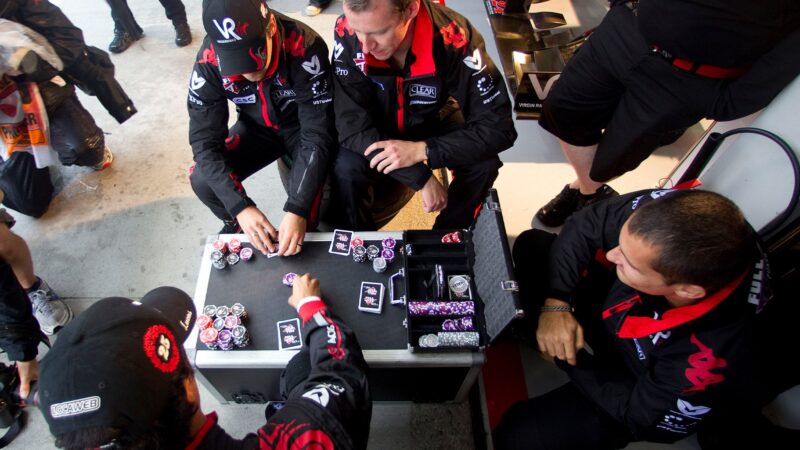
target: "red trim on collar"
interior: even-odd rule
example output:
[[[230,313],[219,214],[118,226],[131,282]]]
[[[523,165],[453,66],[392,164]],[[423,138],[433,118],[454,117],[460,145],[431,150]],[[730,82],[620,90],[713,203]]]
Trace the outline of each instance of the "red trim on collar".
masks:
[[[206,415],[206,420],[202,427],[195,435],[190,443],[186,446],[185,450],[192,450],[196,449],[205,438],[208,433],[213,426],[218,422],[217,412],[213,411]]]
[[[433,59],[433,50],[432,46],[434,33],[433,26],[430,16],[424,4],[420,2],[420,8],[416,18],[414,29],[414,33],[411,50],[415,57],[410,69],[410,76],[415,77],[434,74],[436,70],[435,62]],[[390,65],[386,62],[375,58],[370,54],[366,53],[365,56],[367,66],[379,68],[390,68]]]
[[[619,338],[639,338],[677,327],[702,316],[714,308],[729,296],[741,283],[749,271],[749,270],[741,274],[733,281],[717,292],[695,304],[673,308],[663,313],[659,321],[650,317],[632,316],[626,317],[617,334]]]
[[[279,41],[278,36],[279,32],[276,32],[273,37],[272,46],[272,51],[270,65],[265,75],[265,78],[271,78],[274,74],[278,66],[278,63],[281,56],[281,52],[283,51],[281,43]]]

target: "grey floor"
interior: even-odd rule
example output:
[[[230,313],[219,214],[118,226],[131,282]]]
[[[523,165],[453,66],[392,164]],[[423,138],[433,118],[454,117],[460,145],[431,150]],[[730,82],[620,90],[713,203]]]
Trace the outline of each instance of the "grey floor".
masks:
[[[120,295],[136,298],[159,285],[172,285],[192,293],[195,285],[204,238],[219,229],[220,224],[192,194],[186,172],[191,162],[186,107],[187,82],[202,34],[199,0],[185,0],[195,42],[187,48],[175,48],[174,32],[157,0],[128,0],[131,8],[147,36],[121,55],[112,55],[120,82],[134,100],[139,113],[122,126],[116,123],[93,98],[80,97],[106,133],[107,142],[117,157],[110,169],[97,173],[81,168],[58,167],[54,171],[59,192],[45,217],[35,220],[19,215],[15,229],[29,244],[37,271],[78,313],[100,298]],[[531,121],[518,121],[519,138],[515,146],[501,155],[505,164],[495,185],[499,190],[508,234],[511,239],[529,227],[533,211],[554,195],[573,175],[553,138]],[[450,405],[377,404],[373,415],[370,449],[473,449],[469,408],[466,404]],[[611,183],[622,192],[656,186],[703,131],[697,126],[670,148],[662,149],[634,172]],[[112,38],[113,26],[106,3],[101,0],[54,0],[83,31],[88,44],[105,49]],[[249,193],[275,224],[280,222],[285,195],[274,167],[269,167],[245,182]],[[217,410],[223,427],[238,438],[262,425],[262,408],[254,406],[220,405],[203,389],[202,396],[204,411]],[[52,449],[52,441],[39,411],[31,411],[28,426],[10,448]],[[448,0],[448,5],[464,13],[486,37],[490,54],[497,57],[482,4],[479,0]],[[430,228],[434,216],[423,213],[416,198],[386,229]],[[338,0],[323,14],[307,21],[331,44],[334,19],[342,12]],[[546,387],[560,375],[533,359],[526,372],[532,385]],[[271,0],[270,7],[297,18],[305,5],[304,0]],[[697,448],[690,440],[677,448]],[[636,445],[630,448],[662,448]]]

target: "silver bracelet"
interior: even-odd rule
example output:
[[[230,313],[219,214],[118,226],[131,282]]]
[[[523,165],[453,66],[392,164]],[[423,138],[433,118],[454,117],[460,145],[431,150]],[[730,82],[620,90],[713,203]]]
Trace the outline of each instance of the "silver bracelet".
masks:
[[[542,306],[540,310],[542,312],[573,312],[573,308],[570,306]]]

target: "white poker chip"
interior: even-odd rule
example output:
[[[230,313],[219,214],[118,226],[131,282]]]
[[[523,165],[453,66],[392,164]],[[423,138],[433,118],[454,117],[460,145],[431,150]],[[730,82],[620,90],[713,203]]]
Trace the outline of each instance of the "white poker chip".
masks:
[[[462,294],[466,292],[469,288],[469,281],[463,276],[452,276],[448,282],[450,288],[454,293],[458,294]]]

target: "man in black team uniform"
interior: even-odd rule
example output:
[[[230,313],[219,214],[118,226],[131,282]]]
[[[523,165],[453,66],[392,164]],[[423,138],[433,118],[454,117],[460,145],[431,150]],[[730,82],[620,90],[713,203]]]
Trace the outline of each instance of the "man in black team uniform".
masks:
[[[763,109],[791,81],[800,74],[800,59],[796,55],[800,42],[800,2],[792,0],[771,0],[755,2],[748,0],[644,0],[636,1],[614,0],[604,20],[570,61],[544,102],[540,125],[558,138],[566,158],[578,176],[535,215],[547,227],[561,226],[568,216],[585,205],[618,194],[606,182],[634,169],[656,149],[677,139],[685,129],[704,117],[716,120],[733,120]]]
[[[247,233],[256,248],[264,253],[277,249],[282,256],[299,253],[306,231],[316,226],[321,189],[327,175],[330,157],[335,148],[332,112],[332,85],[327,47],[322,39],[304,24],[269,9],[264,0],[205,0],[203,4],[203,20],[207,35],[201,47],[190,80],[188,103],[190,123],[190,141],[196,163],[190,176],[192,188],[198,196],[224,224],[222,233]],[[291,155],[292,165],[284,217],[277,231],[245,191],[241,182],[283,155]],[[238,121],[228,130],[228,100],[237,105]]]
[[[342,148],[334,164],[335,187],[343,209],[342,226],[352,229],[376,229],[372,214],[376,203],[384,203],[386,199],[376,199],[376,184],[394,184],[401,195],[409,188],[421,191],[423,208],[428,212],[441,211],[435,222],[434,228],[465,228],[472,222],[476,208],[496,178],[501,164],[498,153],[510,147],[516,138],[509,100],[503,78],[486,53],[482,37],[463,16],[445,7],[426,0],[344,0],[344,15],[337,20],[334,37],[335,97],[336,126]],[[451,168],[454,178],[447,191],[433,175],[430,169]]]
[[[365,372],[367,367],[359,346],[351,330],[327,313],[318,281],[307,274],[295,279],[289,303],[296,308],[304,324],[305,348],[289,362],[281,383],[286,402],[258,431],[239,440],[231,437],[218,425],[216,413],[203,414],[195,378],[182,346],[194,323],[194,308],[190,297],[178,289],[166,287],[155,289],[137,302],[118,297],[103,299],[84,312],[63,330],[60,338],[41,362],[40,407],[59,448],[170,449],[365,449],[367,444],[371,414],[371,401]]]
[[[558,236],[534,229],[521,234],[514,245],[514,261],[521,284],[521,293],[527,312],[532,313],[539,350],[555,359],[556,365],[568,375],[570,382],[548,393],[512,406],[495,431],[496,448],[581,449],[623,448],[631,441],[676,442],[723,416],[727,428],[741,426],[743,436],[756,428],[754,418],[772,394],[761,375],[772,377],[756,349],[759,335],[753,332],[758,315],[768,303],[768,265],[756,242],[755,235],[739,209],[725,197],[707,191],[653,190],[628,194],[590,206],[575,214]],[[753,439],[772,449],[772,435],[754,434]]]

